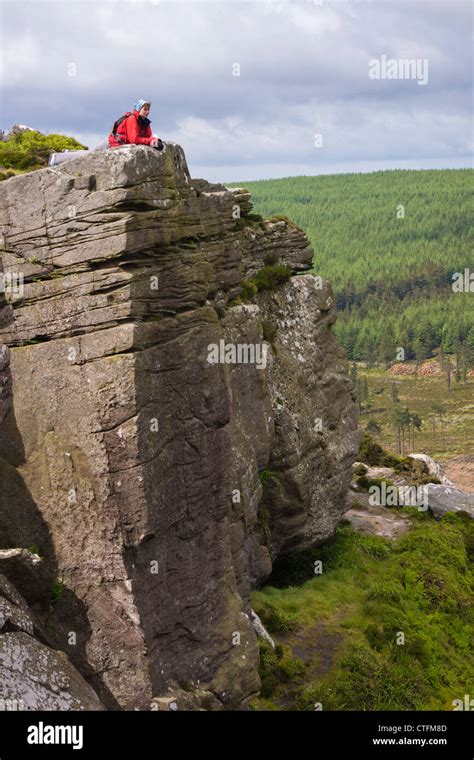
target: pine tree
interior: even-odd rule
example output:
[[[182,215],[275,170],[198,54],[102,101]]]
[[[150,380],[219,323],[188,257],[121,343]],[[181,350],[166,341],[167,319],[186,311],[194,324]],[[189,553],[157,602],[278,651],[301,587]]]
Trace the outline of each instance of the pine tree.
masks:
[[[456,363],[455,380],[458,385],[461,381],[462,377],[461,369],[462,363],[462,347],[460,342],[458,341],[456,345]]]
[[[423,425],[421,417],[416,413],[411,413],[412,438],[412,453],[415,449],[415,429],[419,431]]]
[[[399,403],[398,391],[397,386],[395,382],[391,382],[391,391],[392,401],[395,405]]]

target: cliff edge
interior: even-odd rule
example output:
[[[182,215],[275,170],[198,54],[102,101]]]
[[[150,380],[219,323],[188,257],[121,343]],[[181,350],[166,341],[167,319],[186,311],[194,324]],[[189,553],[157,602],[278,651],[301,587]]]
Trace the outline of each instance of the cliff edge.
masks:
[[[345,358],[330,329],[336,318],[330,283],[308,272],[314,256],[305,234],[286,219],[263,220],[253,214],[249,192],[191,179],[182,147],[169,142],[162,153],[138,145],[96,152],[61,165],[13,178],[0,183],[0,253],[7,283],[24,281],[7,305],[0,303],[0,444],[0,549],[35,546],[61,584],[62,594],[48,614],[60,645],[108,708],[145,709],[171,694],[184,709],[242,709],[259,688],[257,637],[251,620],[250,591],[267,578],[278,555],[313,545],[331,535],[347,507],[346,497],[358,448],[357,413]]]

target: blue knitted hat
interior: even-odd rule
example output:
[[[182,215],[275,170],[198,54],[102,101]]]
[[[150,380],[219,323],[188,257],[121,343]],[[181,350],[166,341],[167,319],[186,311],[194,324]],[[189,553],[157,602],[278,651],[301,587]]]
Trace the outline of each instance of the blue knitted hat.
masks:
[[[142,107],[146,104],[151,105],[151,103],[152,102],[141,99],[139,99],[134,105],[134,110],[139,111],[140,111]]]

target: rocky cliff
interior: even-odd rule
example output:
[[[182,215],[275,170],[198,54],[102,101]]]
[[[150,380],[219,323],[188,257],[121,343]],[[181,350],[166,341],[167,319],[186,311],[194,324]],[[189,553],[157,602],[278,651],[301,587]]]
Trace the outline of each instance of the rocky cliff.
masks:
[[[304,233],[286,219],[262,220],[253,214],[249,192],[191,179],[182,148],[169,142],[162,153],[138,145],[98,152],[0,183],[1,256],[6,275],[24,277],[24,290],[13,299],[14,316],[4,304],[0,336],[1,409],[5,417],[0,430],[0,549],[35,546],[61,587],[61,596],[46,614],[57,641],[108,708],[145,709],[170,694],[183,709],[241,709],[258,689],[258,646],[250,609],[250,591],[268,577],[275,556],[315,544],[331,535],[347,506],[346,495],[358,444],[356,412],[345,360],[330,330],[335,318],[331,285],[306,271],[312,267],[313,252]],[[5,402],[11,384],[14,403]]]

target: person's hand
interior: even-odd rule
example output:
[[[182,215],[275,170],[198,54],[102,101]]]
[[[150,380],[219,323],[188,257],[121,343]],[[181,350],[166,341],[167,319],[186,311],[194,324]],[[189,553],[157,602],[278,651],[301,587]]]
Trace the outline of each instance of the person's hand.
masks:
[[[160,138],[154,137],[153,137],[150,142],[150,146],[156,148],[158,145],[158,139]]]

